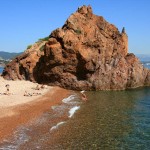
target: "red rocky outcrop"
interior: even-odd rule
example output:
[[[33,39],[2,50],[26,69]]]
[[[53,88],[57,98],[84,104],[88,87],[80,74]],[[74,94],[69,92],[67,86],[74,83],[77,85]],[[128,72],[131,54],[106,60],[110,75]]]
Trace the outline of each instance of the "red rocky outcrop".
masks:
[[[33,72],[36,65],[39,60],[39,59],[44,53],[43,49],[46,42],[47,41],[39,41],[37,42],[28,48],[27,49],[24,53],[14,59],[8,64],[6,66],[2,74],[3,77],[8,80],[18,80],[16,79],[25,80],[29,80],[34,81]]]
[[[37,58],[37,52],[32,56],[28,53],[16,58],[12,63],[8,64],[3,73],[4,78],[11,79],[26,79],[37,82],[42,83],[46,83],[52,85],[57,85],[65,88],[79,90],[121,90],[129,88],[133,88],[146,85],[149,86],[150,84],[150,71],[144,68],[140,62],[134,54],[128,54],[128,38],[124,28],[120,34],[119,30],[115,26],[107,22],[103,17],[94,15],[90,6],[83,6],[68,18],[63,27],[55,30],[50,34],[49,39],[46,43],[44,47],[44,53]],[[30,66],[27,65],[27,63],[30,59]]]

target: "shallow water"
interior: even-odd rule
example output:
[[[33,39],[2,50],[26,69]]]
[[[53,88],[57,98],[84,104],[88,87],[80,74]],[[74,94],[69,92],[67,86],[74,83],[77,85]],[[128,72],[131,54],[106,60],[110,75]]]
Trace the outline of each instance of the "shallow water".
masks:
[[[122,91],[114,91],[86,92],[88,98],[88,102],[82,102],[79,98],[79,93],[74,92],[72,96],[63,100],[63,104],[59,106],[53,106],[52,109],[41,117],[33,121],[29,124],[19,128],[10,139],[6,140],[0,144],[0,150],[7,150],[5,149],[13,150],[17,149],[22,150],[30,149],[55,150],[89,150],[87,149],[94,150],[96,149],[101,150],[135,150],[149,150],[150,144],[150,88],[141,88],[141,89]]]
[[[114,92],[110,91],[104,92],[91,92],[87,93],[89,101],[85,104],[81,105],[81,108],[72,119],[58,131],[54,135],[52,141],[49,141],[49,144],[44,144],[44,149],[86,149],[106,149],[110,150],[111,149],[120,150],[128,149],[128,150],[132,149],[141,150],[141,149],[148,150],[150,146],[150,89],[145,87],[144,89],[140,89],[125,91],[118,91]]]

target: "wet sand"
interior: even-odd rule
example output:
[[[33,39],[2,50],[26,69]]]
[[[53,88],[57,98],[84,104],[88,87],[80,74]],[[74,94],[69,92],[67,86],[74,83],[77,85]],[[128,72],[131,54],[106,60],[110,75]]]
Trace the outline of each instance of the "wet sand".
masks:
[[[23,124],[24,124],[28,123],[41,115],[51,109],[51,106],[56,105],[58,105],[62,103],[62,99],[68,96],[69,95],[69,91],[58,87],[48,87],[48,89],[42,93],[42,96],[37,96],[27,97],[19,95],[16,94],[16,97],[13,98],[13,103],[12,100],[13,95],[11,96],[4,95],[0,95],[0,137],[0,141],[1,141],[8,137],[14,132],[16,128]],[[1,98],[5,98],[5,103],[4,100],[4,99]],[[14,83],[16,82],[15,80]],[[17,100],[19,99],[20,101]]]

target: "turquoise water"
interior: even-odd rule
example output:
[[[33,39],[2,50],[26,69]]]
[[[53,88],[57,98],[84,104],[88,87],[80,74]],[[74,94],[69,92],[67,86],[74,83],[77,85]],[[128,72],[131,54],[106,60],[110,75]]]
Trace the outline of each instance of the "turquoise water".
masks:
[[[86,102],[81,101],[80,97],[78,92],[73,92],[71,97],[70,97],[62,101],[64,103],[58,106],[54,106],[46,113],[41,117],[29,124],[21,127],[15,132],[11,139],[6,140],[0,144],[0,149],[7,149],[11,150],[16,149],[23,150],[27,149],[58,150],[125,150],[149,150],[150,144],[150,88],[140,88],[135,90],[119,91],[112,91],[86,92],[87,98],[88,96],[88,101]]]

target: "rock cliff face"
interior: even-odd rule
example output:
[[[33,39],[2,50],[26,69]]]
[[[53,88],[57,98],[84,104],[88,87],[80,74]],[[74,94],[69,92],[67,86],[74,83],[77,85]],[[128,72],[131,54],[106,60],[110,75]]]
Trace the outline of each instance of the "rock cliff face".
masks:
[[[2,75],[5,79],[12,80],[18,80],[16,79],[23,80],[29,80],[34,81],[33,72],[34,69],[41,56],[44,55],[44,51],[43,51],[46,41],[39,41],[34,44],[29,48],[22,54],[14,59],[8,64],[6,66],[3,71]]]
[[[128,54],[128,38],[123,27],[121,34],[115,26],[107,22],[103,17],[94,15],[90,6],[83,6],[68,18],[63,27],[55,30],[50,34],[48,42],[46,42],[43,48],[44,53],[34,50],[31,53],[30,51],[25,53],[8,64],[3,73],[4,78],[9,79],[24,79],[34,81],[41,83],[46,83],[52,85],[57,85],[65,88],[79,90],[121,90],[129,88],[133,88],[143,86],[150,86],[150,71],[144,68],[140,62],[135,56],[134,54]]]

